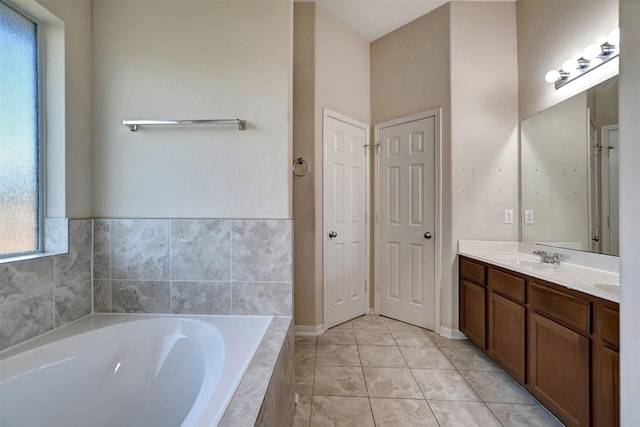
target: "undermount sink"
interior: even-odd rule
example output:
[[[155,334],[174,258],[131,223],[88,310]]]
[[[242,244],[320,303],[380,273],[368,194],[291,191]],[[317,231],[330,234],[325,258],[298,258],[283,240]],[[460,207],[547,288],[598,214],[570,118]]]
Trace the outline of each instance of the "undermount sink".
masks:
[[[546,264],[542,262],[538,257],[531,256],[524,254],[514,254],[512,255],[495,255],[494,257],[497,261],[501,261],[506,263],[524,267],[538,268],[553,267],[553,264]]]
[[[618,284],[595,284],[594,287],[596,288],[612,294],[619,295],[620,295],[620,285]]]

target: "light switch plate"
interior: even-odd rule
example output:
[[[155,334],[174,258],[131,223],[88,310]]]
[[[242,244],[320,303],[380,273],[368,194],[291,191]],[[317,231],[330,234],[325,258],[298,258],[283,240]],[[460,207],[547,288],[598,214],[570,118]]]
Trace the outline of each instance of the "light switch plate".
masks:
[[[534,210],[530,209],[524,211],[524,223],[527,224],[534,224]]]
[[[513,224],[513,209],[504,209],[503,218],[503,223],[506,224]]]

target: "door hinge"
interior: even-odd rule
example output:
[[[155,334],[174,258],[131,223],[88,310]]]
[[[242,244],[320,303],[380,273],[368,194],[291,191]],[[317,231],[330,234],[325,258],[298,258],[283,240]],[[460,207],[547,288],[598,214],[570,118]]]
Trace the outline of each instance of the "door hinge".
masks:
[[[367,224],[368,222],[368,216],[366,212],[364,215],[364,223]]]
[[[365,279],[364,283],[365,281],[364,285],[365,283],[364,290],[366,293],[367,291],[367,282]]]
[[[380,213],[377,213],[376,215],[376,219],[377,223],[380,223],[381,221],[381,217]]]

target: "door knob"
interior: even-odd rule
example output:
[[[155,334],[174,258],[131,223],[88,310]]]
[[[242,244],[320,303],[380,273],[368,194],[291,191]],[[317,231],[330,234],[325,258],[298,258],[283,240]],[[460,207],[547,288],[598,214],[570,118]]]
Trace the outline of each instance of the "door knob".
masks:
[[[600,241],[599,240],[599,236],[595,235],[597,236],[595,236],[591,239],[596,242]]]
[[[330,231],[329,234],[329,238],[333,238],[337,237],[338,233],[337,235],[337,232],[333,231]]]
[[[432,238],[432,234],[430,232],[426,232],[424,235],[425,240],[426,239],[430,239]]]

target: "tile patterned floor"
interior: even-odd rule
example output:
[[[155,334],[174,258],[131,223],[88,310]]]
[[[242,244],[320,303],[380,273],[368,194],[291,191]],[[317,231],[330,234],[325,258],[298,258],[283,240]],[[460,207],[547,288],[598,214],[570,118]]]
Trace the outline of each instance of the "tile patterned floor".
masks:
[[[296,390],[300,397],[295,416],[294,427],[341,426],[355,427],[366,426],[441,426],[485,427],[500,426],[563,426],[552,415],[480,351],[466,340],[449,340],[424,329],[379,316],[366,315],[332,328],[318,337],[296,337]]]

